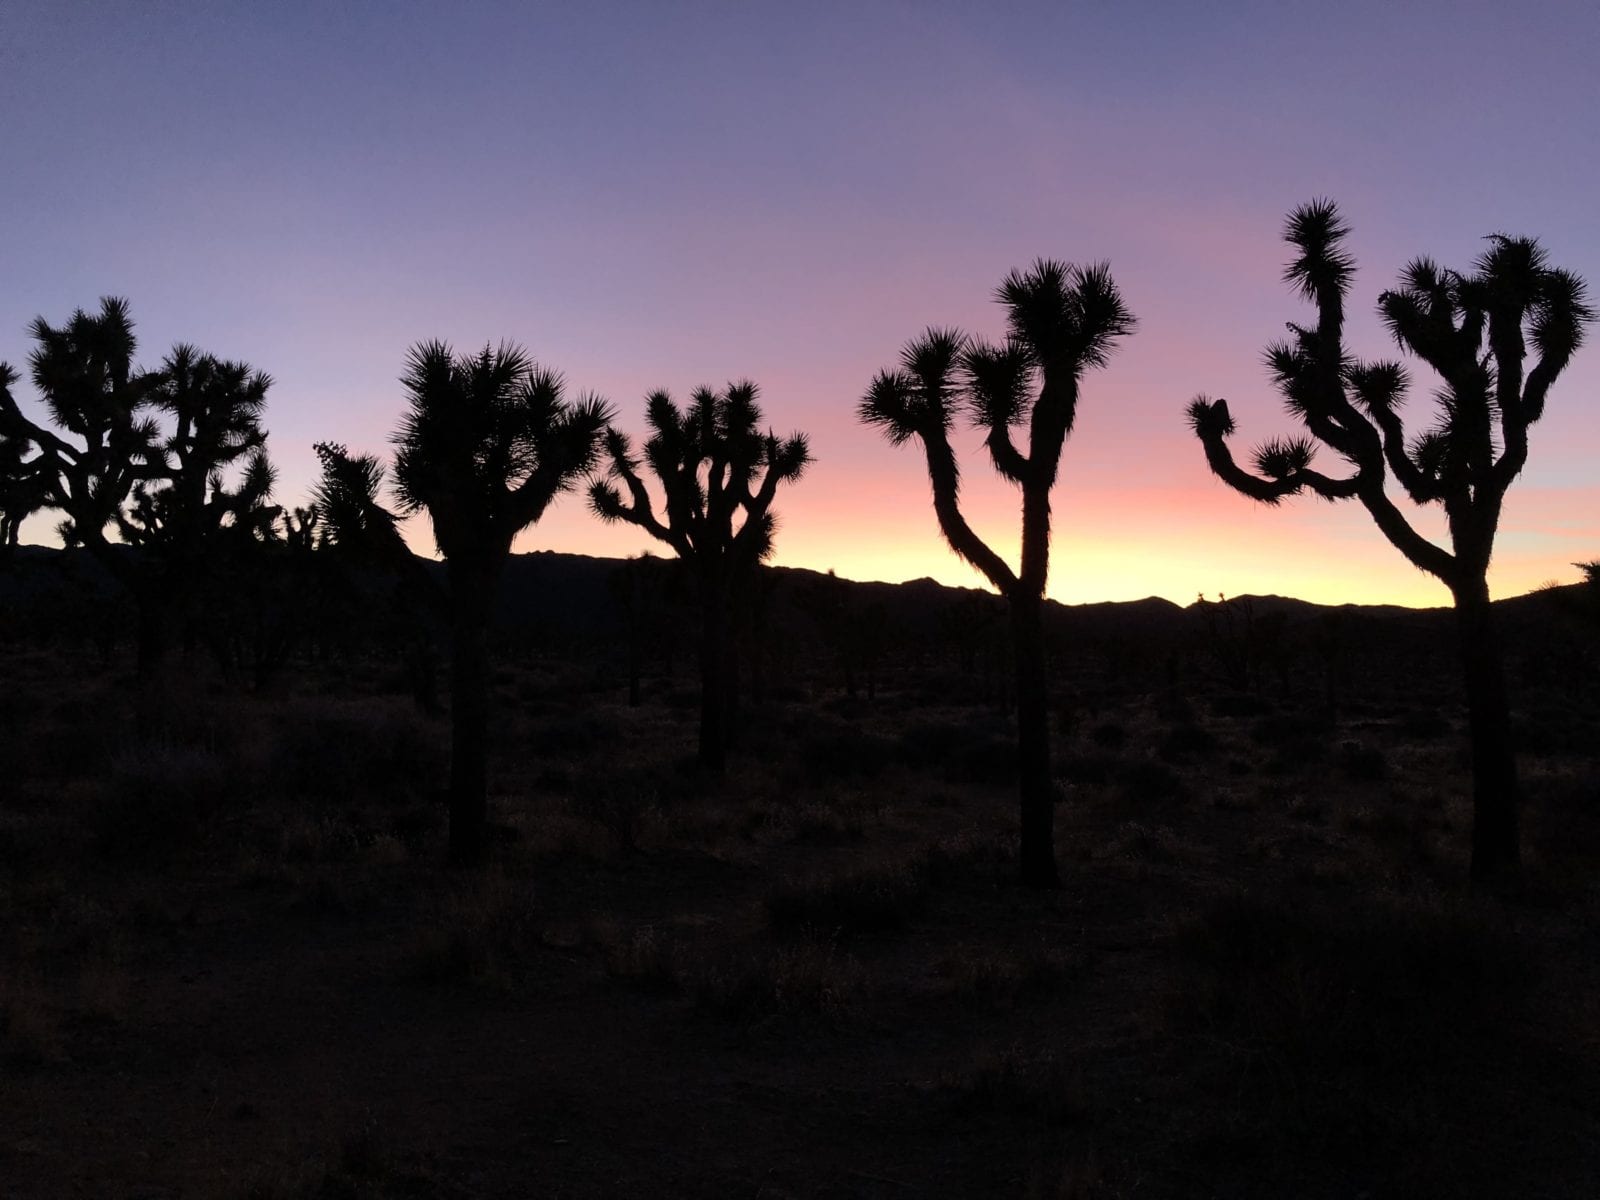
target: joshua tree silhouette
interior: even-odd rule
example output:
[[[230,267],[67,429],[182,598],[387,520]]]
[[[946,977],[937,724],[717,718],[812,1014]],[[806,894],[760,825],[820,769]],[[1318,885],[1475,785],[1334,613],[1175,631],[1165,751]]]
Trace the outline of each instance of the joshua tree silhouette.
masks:
[[[478,865],[486,855],[489,676],[488,634],[503,569],[516,535],[539,520],[552,500],[592,468],[609,412],[603,400],[587,394],[569,402],[561,375],[534,362],[521,347],[509,344],[460,357],[444,342],[430,341],[411,348],[402,380],[409,406],[395,435],[395,490],[403,513],[427,512],[446,568],[447,594],[444,599],[452,630],[451,699],[450,858],[457,865]],[[424,575],[399,534],[395,516],[377,501],[384,473],[374,458],[349,456],[340,446],[318,445],[326,472],[318,495],[340,542],[364,540],[416,577]]]
[[[1377,310],[1400,346],[1423,360],[1443,381],[1434,423],[1409,441],[1400,410],[1410,381],[1398,362],[1360,362],[1347,352],[1343,339],[1345,306],[1355,262],[1343,246],[1348,230],[1333,203],[1317,200],[1292,212],[1284,236],[1296,252],[1284,275],[1318,311],[1315,326],[1288,325],[1293,339],[1268,347],[1266,361],[1290,412],[1306,425],[1311,437],[1273,438],[1256,449],[1253,473],[1236,465],[1225,443],[1235,426],[1225,400],[1196,396],[1187,413],[1214,473],[1241,493],[1271,505],[1306,489],[1327,500],[1358,499],[1390,542],[1415,566],[1439,578],[1453,593],[1468,706],[1474,793],[1471,874],[1484,880],[1516,867],[1520,860],[1518,789],[1505,676],[1486,578],[1505,494],[1528,458],[1528,429],[1542,415],[1550,387],[1583,341],[1584,325],[1593,319],[1580,277],[1551,265],[1536,240],[1495,234],[1471,271],[1462,274],[1420,257],[1404,268],[1398,288],[1380,294]],[[1390,471],[1413,502],[1443,506],[1451,539],[1448,550],[1417,533],[1384,489]],[[1325,474],[1311,467],[1316,441],[1332,449],[1346,464],[1340,474]]]
[[[44,460],[38,455],[29,453],[33,450],[32,438],[11,431],[5,424],[5,414],[14,404],[9,388],[17,379],[16,373],[8,364],[0,363],[0,555],[17,545],[22,522],[48,504],[48,489],[40,470]]]
[[[28,420],[5,387],[0,387],[0,427],[9,441],[35,444],[39,452],[28,464],[31,485],[43,492],[44,506],[61,510],[66,517],[60,528],[64,543],[83,545],[131,591],[139,608],[141,674],[150,675],[164,658],[171,629],[183,619],[204,572],[211,542],[223,527],[265,528],[278,512],[265,504],[274,478],[264,452],[266,433],[259,423],[271,378],[241,363],[227,362],[180,344],[156,371],[141,371],[132,366],[136,342],[126,300],[107,297],[95,316],[79,310],[60,328],[38,318],[33,325],[32,377],[61,436]],[[143,549],[133,556],[115,551],[105,534],[114,525],[122,541]],[[226,489],[223,472],[243,460],[247,464],[234,491]],[[156,412],[171,415],[172,427],[165,432]]]
[[[702,694],[698,761],[710,771],[725,768],[735,675],[733,624],[735,601],[772,548],[776,522],[771,506],[779,484],[797,481],[811,461],[807,438],[797,433],[784,440],[758,429],[763,419],[754,382],[742,381],[719,394],[705,387],[695,391],[686,410],[680,410],[663,390],[647,397],[646,420],[652,432],[644,447],[645,461],[660,483],[665,499],[664,519],[656,515],[628,436],[612,428],[605,433],[610,478],[591,482],[590,503],[602,519],[633,523],[667,545],[690,566],[698,585],[702,622],[700,644]],[[625,500],[617,482],[628,490]]]
[[[1063,445],[1073,426],[1083,372],[1104,364],[1118,341],[1133,330],[1134,322],[1104,264],[1083,267],[1042,259],[1026,272],[1012,272],[997,289],[996,298],[1008,311],[1008,339],[997,347],[955,331],[931,328],[904,348],[900,368],[879,373],[859,406],[860,419],[881,429],[894,446],[916,437],[924,445],[938,526],[954,552],[978,569],[1008,601],[1015,666],[1021,812],[1021,878],[1030,886],[1057,886],[1048,719],[1048,680],[1042,622],[1050,543],[1050,493],[1056,481]],[[992,464],[1022,492],[1022,550],[1020,570],[1015,571],[974,532],[959,509],[959,468],[948,436],[959,412],[983,431]],[[1027,451],[1012,442],[1012,427],[1027,426]]]

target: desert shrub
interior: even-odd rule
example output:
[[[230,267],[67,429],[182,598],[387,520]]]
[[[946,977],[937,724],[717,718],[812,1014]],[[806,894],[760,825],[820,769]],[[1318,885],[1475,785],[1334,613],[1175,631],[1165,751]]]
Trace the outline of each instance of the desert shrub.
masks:
[[[1205,728],[1195,724],[1179,724],[1170,728],[1164,733],[1157,746],[1157,754],[1163,760],[1169,762],[1183,762],[1211,756],[1218,749],[1218,738]]]
[[[867,981],[858,961],[829,946],[809,944],[755,950],[696,967],[684,981],[700,1010],[726,1018],[749,1019],[813,1016],[837,1021],[849,1015],[867,993]]]
[[[539,943],[540,918],[529,885],[494,872],[451,891],[436,908],[431,918],[404,953],[408,975],[424,982],[467,982],[505,988],[515,982],[530,954]]]
[[[1115,750],[1122,748],[1128,740],[1127,730],[1118,722],[1100,722],[1090,730],[1089,737],[1091,742],[1102,749]]]
[[[970,722],[927,721],[909,724],[899,736],[899,752],[904,761],[914,767],[935,772],[945,778],[962,782],[1002,785],[1012,783],[1016,777],[1016,753],[1014,737],[1008,727],[981,720]]]
[[[835,846],[861,842],[865,836],[867,815],[859,804],[824,803],[813,801],[800,804],[793,812],[793,841],[799,844],[823,846]]]
[[[1323,762],[1328,752],[1326,725],[1307,715],[1296,713],[1278,713],[1252,722],[1250,739],[1270,752],[1264,768],[1271,774],[1286,775],[1307,769]]]
[[[1013,1008],[1026,997],[1053,995],[1080,975],[1085,966],[1082,957],[1042,943],[1033,946],[1004,948],[972,947],[940,963],[937,969],[951,993],[981,1008],[1004,1010]]]
[[[986,828],[964,830],[938,839],[924,851],[919,864],[920,873],[931,886],[943,887],[974,877],[987,884],[1014,872],[1017,858],[1016,838]]]
[[[670,939],[653,925],[644,925],[625,930],[614,921],[602,919],[591,923],[587,938],[599,948],[607,978],[623,986],[647,992],[672,992],[679,989],[682,968],[680,952]]]
[[[764,903],[768,926],[779,937],[805,936],[832,938],[895,931],[905,928],[924,906],[928,889],[927,871],[921,862],[891,861],[861,864],[841,874],[821,875],[780,883],[767,894]]]
[[[944,1077],[943,1090],[959,1113],[982,1112],[1043,1119],[1054,1125],[1088,1118],[1091,1108],[1081,1067],[1049,1045],[1018,1043],[1000,1048],[983,1048],[976,1052],[969,1063]]]
[[[1339,765],[1342,772],[1352,780],[1367,782],[1377,781],[1387,777],[1389,772],[1387,756],[1380,747],[1355,741],[1346,741],[1341,744],[1339,756]]]
[[[587,758],[616,740],[616,731],[604,721],[590,714],[575,714],[569,709],[560,714],[543,716],[531,724],[522,739],[526,751],[536,757],[569,761]]]
[[[1182,798],[1187,794],[1187,787],[1183,778],[1168,764],[1155,759],[1140,759],[1125,763],[1118,773],[1117,780],[1120,791],[1127,801],[1137,804],[1147,804],[1170,801]]]
[[[1167,722],[1179,724],[1194,724],[1197,718],[1193,703],[1183,691],[1173,688],[1156,693],[1153,699],[1153,707],[1156,715]]]
[[[816,782],[874,778],[879,775],[895,760],[895,744],[890,739],[871,733],[847,722],[829,722],[802,735],[795,743],[795,764],[804,778]]]
[[[1230,718],[1249,718],[1263,716],[1273,711],[1273,705],[1262,697],[1246,693],[1227,692],[1211,697],[1209,704],[1211,710],[1215,715]]]
[[[389,705],[322,702],[296,705],[276,731],[269,767],[273,783],[284,797],[315,803],[348,805],[355,799],[375,799],[394,804],[429,796],[443,784],[446,758],[442,731],[407,709]]]
[[[1520,942],[1489,914],[1469,908],[1387,896],[1352,905],[1344,894],[1336,904],[1307,895],[1269,897],[1246,892],[1219,896],[1177,931],[1177,966],[1165,1003],[1176,1035],[1202,1038],[1216,1058],[1224,1080],[1250,1081],[1238,1095],[1266,1137],[1332,1156],[1399,1150],[1447,1121],[1454,1088],[1477,1089],[1482,1057],[1496,1043],[1505,1043],[1529,992],[1532,965]]]
[[[1409,710],[1399,723],[1398,730],[1402,736],[1412,740],[1429,741],[1448,736],[1453,730],[1451,723],[1436,707]]]
[[[124,751],[113,760],[109,786],[90,818],[91,835],[100,851],[108,857],[123,860],[147,859],[193,843],[209,820],[221,808],[234,783],[223,757],[208,750],[164,744],[149,744]]]
[[[639,848],[639,836],[648,819],[661,810],[659,793],[635,779],[624,779],[600,780],[590,784],[577,783],[568,801],[568,807],[574,815],[600,825],[614,840],[621,851],[632,852]]]
[[[1102,785],[1111,781],[1122,768],[1123,762],[1118,756],[1105,753],[1067,754],[1057,763],[1056,772],[1059,777],[1073,784],[1086,785]]]

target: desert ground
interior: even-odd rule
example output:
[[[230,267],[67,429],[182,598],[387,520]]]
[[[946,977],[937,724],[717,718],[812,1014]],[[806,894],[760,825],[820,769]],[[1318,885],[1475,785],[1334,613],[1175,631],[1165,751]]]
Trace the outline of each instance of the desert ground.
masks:
[[[635,707],[614,652],[557,644],[504,647],[495,673],[492,864],[480,873],[442,865],[448,720],[420,711],[394,657],[371,651],[292,663],[264,688],[225,678],[197,653],[157,684],[135,681],[126,649],[13,637],[0,648],[0,1192],[9,1197],[564,1197],[568,1196],[1590,1197],[1600,1173],[1600,693],[1582,636],[1512,658],[1526,808],[1527,869],[1494,895],[1467,884],[1470,790],[1459,686],[1431,642],[1407,661],[1377,650],[1324,680],[1309,657],[1231,679],[1223,634],[1192,612],[1169,621],[1178,651],[1134,653],[1141,640],[1060,646],[1054,714],[1059,892],[1014,885],[1016,802],[1005,686],[979,656],[897,650],[850,682],[824,644],[795,640],[742,710],[740,744],[723,779],[693,767],[697,693],[690,657],[648,663]]]

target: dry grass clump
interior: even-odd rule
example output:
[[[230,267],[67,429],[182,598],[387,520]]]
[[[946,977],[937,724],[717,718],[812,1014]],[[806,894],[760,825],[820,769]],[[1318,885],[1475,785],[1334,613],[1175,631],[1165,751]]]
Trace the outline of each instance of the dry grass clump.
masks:
[[[1087,963],[1081,954],[1040,943],[1021,947],[995,948],[979,946],[969,947],[939,963],[936,968],[948,993],[980,1008],[999,1011],[1012,1009],[1027,999],[1057,995],[1083,975]]]
[[[402,954],[408,975],[427,982],[466,982],[500,988],[513,987],[540,941],[541,918],[528,884],[492,870],[479,879],[463,883],[446,894],[428,922]]]
[[[814,1017],[836,1022],[848,1018],[868,996],[867,978],[859,963],[830,945],[805,944],[761,949],[700,964],[681,978],[698,1009],[725,1018],[752,1020],[779,1017]]]
[[[110,780],[102,799],[89,816],[91,835],[99,852],[108,858],[127,861],[164,857],[177,848],[189,846],[201,835],[207,822],[221,809],[236,786],[227,758],[212,749],[157,741],[122,750],[112,761]]]
[[[0,977],[0,1051],[5,1059],[16,1064],[34,1065],[56,1060],[62,1053],[62,1035],[60,1015],[50,993],[36,974],[11,971]]]
[[[938,1084],[958,1112],[999,1114],[1012,1118],[1030,1118],[1058,1125],[1086,1120],[1093,1111],[1081,1065],[1050,1045],[1017,1043],[1001,1046],[985,1046],[976,1051],[967,1063],[943,1077]]]
[[[591,922],[581,939],[599,948],[607,978],[622,985],[644,991],[671,992],[679,990],[685,968],[683,954],[670,938],[653,924],[626,929],[611,918],[598,918]]]
[[[374,698],[357,700],[299,699],[285,706],[275,720],[265,784],[281,799],[324,805],[346,805],[352,796],[369,798],[388,808],[432,796],[444,783],[447,759],[445,727],[428,721],[409,706],[394,699]]]
[[[897,931],[905,928],[924,907],[929,889],[928,873],[923,861],[893,860],[865,862],[838,874],[820,874],[780,883],[768,892],[764,902],[768,926],[775,936],[785,938],[799,936],[828,939]]]
[[[474,1193],[443,1176],[417,1155],[399,1151],[373,1121],[367,1121],[341,1138],[336,1148],[315,1159],[256,1174],[240,1194],[247,1200],[399,1200],[466,1200]]]
[[[1420,1139],[1447,1135],[1463,1097],[1481,1092],[1485,1062],[1510,1054],[1530,987],[1531,960],[1518,939],[1494,914],[1467,904],[1388,896],[1335,905],[1316,896],[1270,897],[1245,892],[1220,895],[1177,931],[1177,967],[1164,1000],[1165,1021],[1178,1039],[1199,1039],[1210,1051],[1208,1088],[1225,1090],[1249,1110],[1245,1118],[1260,1137],[1300,1155],[1403,1154]]]

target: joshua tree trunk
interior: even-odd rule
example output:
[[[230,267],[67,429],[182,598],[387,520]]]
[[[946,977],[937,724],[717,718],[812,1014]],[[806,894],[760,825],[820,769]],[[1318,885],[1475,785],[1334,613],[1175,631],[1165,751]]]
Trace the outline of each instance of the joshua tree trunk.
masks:
[[[1054,854],[1054,810],[1048,722],[1048,687],[1042,626],[1042,598],[1018,591],[1009,599],[1015,666],[1020,802],[1020,875],[1025,886],[1054,887],[1060,885]]]
[[[495,573],[485,569],[460,569],[451,571],[452,632],[451,693],[452,746],[449,791],[449,855],[452,865],[470,867],[483,863],[487,848],[487,777],[489,688],[488,627],[494,596]]]
[[[720,774],[725,768],[729,738],[732,663],[730,649],[730,603],[726,588],[714,580],[704,583],[700,655],[702,695],[698,759],[702,767]]]
[[[1520,863],[1519,797],[1503,658],[1485,579],[1480,575],[1454,589],[1460,651],[1468,709],[1472,763],[1474,816],[1470,873],[1475,880],[1485,881],[1517,868]]]

